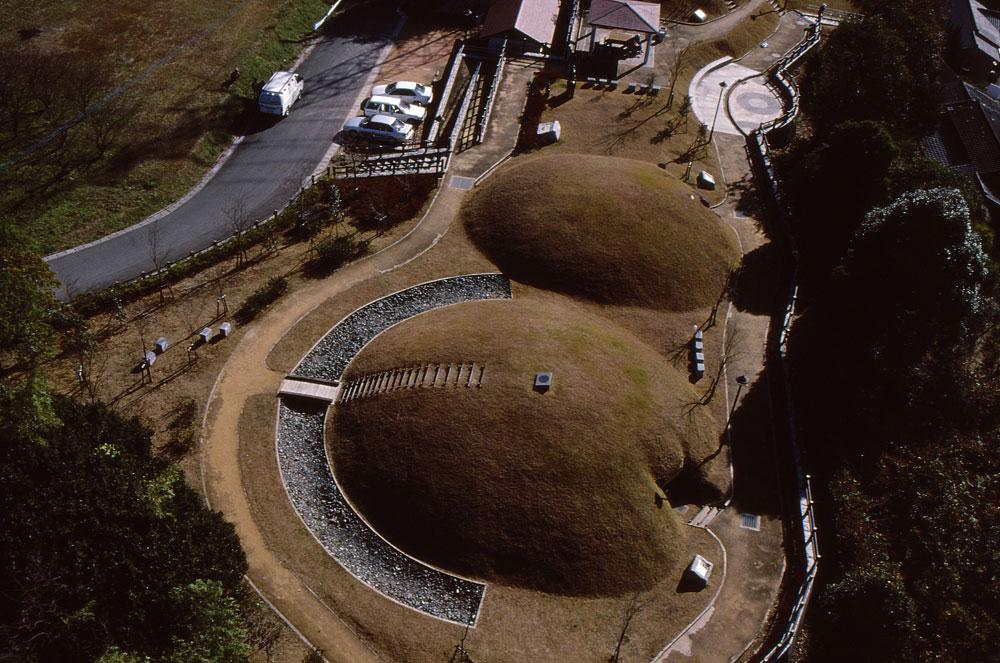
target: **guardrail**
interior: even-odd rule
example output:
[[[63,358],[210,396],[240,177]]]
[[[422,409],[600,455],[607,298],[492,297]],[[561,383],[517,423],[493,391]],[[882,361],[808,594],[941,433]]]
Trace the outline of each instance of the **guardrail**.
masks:
[[[455,46],[447,72],[444,86],[438,100],[435,112],[435,116],[429,129],[427,138],[428,142],[433,143],[437,140],[438,133],[442,125],[449,100],[456,81],[459,68],[463,62],[465,46],[464,42],[458,42]]]
[[[446,172],[451,156],[450,146],[436,147],[423,146],[396,152],[370,156],[360,159],[331,164],[328,170],[333,179],[345,179],[383,176],[429,174],[442,175]]]
[[[479,81],[482,69],[482,62],[477,62],[466,88],[465,95],[457,113],[454,122],[455,122],[449,137],[449,143],[456,152],[461,150],[461,136],[464,124],[473,100],[475,96],[476,87]]]
[[[485,135],[491,115],[493,105],[505,67],[507,47],[508,41],[505,39],[501,47],[498,57],[497,65],[493,74],[489,89],[486,93],[475,136],[475,143],[479,144],[484,141]]]
[[[790,650],[800,627],[813,590],[821,556],[818,542],[810,475],[804,472],[796,429],[790,372],[788,364],[788,346],[798,298],[797,274],[798,270],[798,253],[796,249],[786,206],[773,164],[767,135],[789,126],[795,119],[799,111],[799,89],[788,69],[820,41],[823,11],[803,39],[790,51],[769,69],[769,75],[788,97],[789,109],[780,117],[761,125],[747,137],[748,151],[759,183],[770,199],[775,216],[784,229],[789,243],[792,262],[792,273],[787,301],[775,348],[779,359],[778,364],[782,372],[787,414],[789,439],[796,484],[798,511],[793,517],[802,536],[801,543],[802,556],[797,560],[795,573],[801,577],[789,602],[790,607],[774,644],[757,659],[766,662],[782,660]]]
[[[822,11],[815,23],[811,25],[803,39],[794,47],[768,69],[768,78],[779,90],[781,95],[786,97],[789,107],[787,111],[780,117],[760,125],[759,130],[765,133],[770,133],[790,125],[798,115],[800,94],[797,84],[788,70],[812,48],[819,43],[821,34],[822,16]]]

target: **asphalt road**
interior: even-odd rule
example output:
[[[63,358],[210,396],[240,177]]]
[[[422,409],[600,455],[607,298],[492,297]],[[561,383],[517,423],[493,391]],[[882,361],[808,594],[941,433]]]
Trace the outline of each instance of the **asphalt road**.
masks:
[[[45,257],[60,283],[58,294],[61,298],[107,287],[118,281],[124,282],[155,269],[153,255],[161,265],[206,247],[233,234],[232,223],[226,214],[238,200],[252,219],[263,219],[286,204],[331,148],[333,138],[348,117],[357,114],[356,99],[379,61],[379,56],[399,18],[391,11],[335,20],[297,71],[305,78],[305,93],[286,117],[245,138],[204,187],[178,207],[156,221],[141,223],[97,241]]]

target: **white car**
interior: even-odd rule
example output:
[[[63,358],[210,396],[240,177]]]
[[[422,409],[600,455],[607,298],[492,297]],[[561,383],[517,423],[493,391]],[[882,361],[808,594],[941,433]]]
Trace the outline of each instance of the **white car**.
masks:
[[[423,105],[427,105],[431,103],[433,99],[433,91],[430,86],[410,81],[399,81],[383,85],[378,85],[373,88],[372,96],[390,96],[399,98],[411,103],[417,103]]]
[[[343,133],[346,137],[353,138],[367,137],[374,140],[403,143],[409,140],[414,135],[414,126],[388,115],[376,115],[372,117],[355,117],[348,120],[343,127]]]
[[[404,121],[419,123],[425,118],[427,112],[425,108],[419,105],[410,103],[397,97],[383,96],[373,96],[362,102],[361,109],[365,116],[372,117],[379,115],[388,115]]]

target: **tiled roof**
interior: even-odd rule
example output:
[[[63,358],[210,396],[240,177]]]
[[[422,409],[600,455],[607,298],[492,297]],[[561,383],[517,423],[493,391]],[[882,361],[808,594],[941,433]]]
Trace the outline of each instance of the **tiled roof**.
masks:
[[[552,44],[555,26],[560,4],[559,0],[498,0],[489,8],[480,33],[483,38],[516,30],[540,44]]]
[[[588,16],[588,23],[595,26],[647,33],[654,33],[659,32],[660,12],[660,5],[656,3],[633,0],[592,0]]]
[[[990,9],[978,0],[952,0],[951,12],[949,20],[953,28],[957,30],[960,46],[964,49],[976,48],[995,59],[1000,59],[1000,12]]]

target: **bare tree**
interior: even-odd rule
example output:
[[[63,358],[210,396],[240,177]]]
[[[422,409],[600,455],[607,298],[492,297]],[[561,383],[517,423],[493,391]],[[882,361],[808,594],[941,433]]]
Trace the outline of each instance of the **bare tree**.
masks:
[[[618,663],[620,660],[622,646],[626,640],[631,623],[638,614],[648,603],[648,599],[643,599],[637,591],[631,595],[625,606],[623,613],[622,625],[613,651],[609,659],[609,663]]]
[[[243,194],[233,198],[224,211],[229,230],[231,231],[236,252],[236,268],[241,267],[248,258],[247,254],[248,240],[244,234],[253,226],[254,221],[246,207]]]
[[[147,235],[147,247],[150,260],[154,267],[155,276],[159,295],[159,300],[161,305],[165,302],[164,289],[165,287],[173,298],[174,294],[172,288],[166,275],[163,270],[166,265],[166,251],[162,245],[161,239],[160,220],[153,221]]]
[[[686,413],[691,413],[696,407],[708,405],[712,400],[727,368],[732,362],[739,359],[743,354],[742,330],[735,322],[731,322],[727,327],[720,355],[719,365],[716,374],[712,376],[708,390],[696,401],[686,404],[684,409]]]

